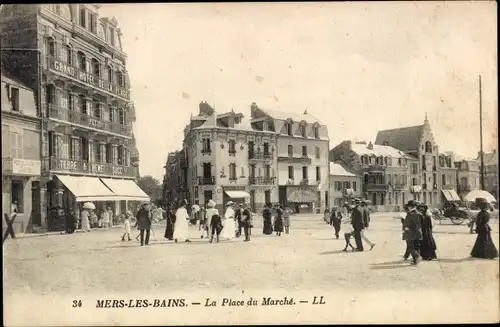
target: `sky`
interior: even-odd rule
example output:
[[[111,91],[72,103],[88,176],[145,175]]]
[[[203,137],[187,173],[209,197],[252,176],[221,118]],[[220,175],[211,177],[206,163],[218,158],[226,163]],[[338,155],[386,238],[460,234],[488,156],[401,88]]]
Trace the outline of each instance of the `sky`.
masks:
[[[162,179],[168,152],[182,148],[183,129],[189,122],[190,114],[196,115],[200,101],[208,101],[219,112],[234,110],[249,116],[251,103],[255,102],[262,108],[300,113],[306,110],[329,127],[330,149],[345,140],[374,141],[378,130],[423,124],[426,112],[440,151],[453,151],[465,157],[476,157],[479,150],[479,75],[482,74],[483,123],[484,147],[487,152],[497,147],[497,38],[495,2],[391,2],[369,3],[355,2],[319,3],[253,3],[105,4],[100,9],[101,16],[115,16],[123,34],[122,40],[131,82],[131,97],[136,106],[137,118],[134,128],[140,155],[140,174]]]

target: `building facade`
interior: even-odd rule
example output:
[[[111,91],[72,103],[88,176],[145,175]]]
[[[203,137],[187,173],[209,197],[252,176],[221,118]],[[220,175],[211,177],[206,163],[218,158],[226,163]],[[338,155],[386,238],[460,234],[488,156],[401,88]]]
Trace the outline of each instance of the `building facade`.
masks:
[[[185,157],[184,150],[171,152],[168,155],[167,161],[165,167],[165,174],[163,182],[163,201],[166,203],[175,203],[183,199],[189,198],[187,186],[187,177],[186,173],[187,167],[185,163]]]
[[[341,165],[348,171],[362,178],[362,197],[370,201],[374,210],[381,211],[392,211],[402,207],[403,204],[410,199],[409,194],[410,190],[409,185],[408,167],[412,162],[412,158],[401,151],[392,147],[363,142],[344,141],[332,149],[329,155],[331,160]]]
[[[2,215],[6,213],[10,215],[15,209],[18,213],[15,227],[17,232],[27,233],[31,231],[31,226],[40,222],[40,178],[41,172],[40,149],[40,130],[41,120],[37,115],[34,91],[16,80],[2,75],[1,82],[2,154]]]
[[[341,207],[346,202],[351,203],[354,198],[362,198],[362,186],[361,177],[349,172],[338,163],[330,162],[329,176],[330,182],[329,199],[330,207],[335,206]]]
[[[417,184],[412,185],[412,190],[415,196],[432,207],[440,207],[443,201],[442,190],[442,185],[439,181],[439,176],[441,176],[440,167],[438,163],[439,151],[437,144],[432,133],[430,124],[426,116],[423,124],[416,126],[387,130],[378,132],[375,143],[377,145],[384,145],[393,147],[417,159],[418,177],[414,177]]]
[[[460,198],[464,198],[470,191],[477,190],[481,189],[480,180],[480,170],[478,162],[472,158],[468,158],[464,157],[452,152],[445,152],[451,159],[455,168],[455,178],[456,190]]]
[[[147,196],[134,183],[137,173],[131,161],[132,123],[135,119],[135,110],[130,98],[130,83],[126,67],[126,55],[122,50],[121,33],[115,18],[99,17],[99,6],[78,4],[45,4],[41,5],[6,5],[2,12],[2,64],[6,70],[17,73],[22,81],[36,90],[38,115],[42,118],[41,150],[42,162],[42,175],[40,183],[42,208],[41,224],[52,230],[61,230],[63,222],[58,212],[51,209],[73,209],[78,217],[80,210],[79,204],[85,201],[95,201],[98,208],[110,207],[117,214],[127,209],[127,201],[146,200]]]
[[[183,146],[185,152],[186,172],[186,178],[189,202],[205,205],[210,199],[214,200],[219,208],[230,200],[234,202],[247,202],[255,210],[260,210],[266,202],[278,202],[277,179],[276,133],[271,127],[259,129],[259,123],[252,123],[243,114],[232,111],[224,113],[216,113],[212,107],[205,102],[201,102],[199,108],[199,115],[190,118],[190,124],[184,129],[185,136]]]
[[[485,190],[492,194],[496,199],[498,203],[499,198],[498,169],[498,152],[495,150],[489,153],[484,153],[484,184]],[[477,161],[480,166],[480,159],[481,153],[479,151]]]
[[[276,150],[279,187],[279,204],[294,206],[297,210],[314,212],[322,211],[329,206],[329,164],[328,157],[329,139],[327,126],[322,124],[319,120],[310,115],[305,111],[302,115],[259,108],[254,102],[251,106],[252,123],[259,128],[269,128],[277,133],[277,145]]]

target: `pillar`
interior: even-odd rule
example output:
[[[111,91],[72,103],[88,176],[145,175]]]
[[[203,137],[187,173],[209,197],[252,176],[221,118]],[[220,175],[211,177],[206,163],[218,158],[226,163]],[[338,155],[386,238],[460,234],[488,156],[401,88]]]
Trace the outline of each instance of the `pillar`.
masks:
[[[118,152],[118,145],[116,144],[112,144],[111,147],[111,151],[112,161],[111,159],[112,164],[116,165],[117,164]]]
[[[40,207],[41,213],[40,211],[41,221],[41,226],[44,230],[48,229],[47,218],[47,211],[48,197],[46,181],[41,181],[40,184],[40,198],[41,204],[40,202]]]
[[[99,143],[100,145],[99,149],[101,154],[101,159],[100,163],[105,163],[106,161],[106,146],[105,142],[100,141]]]

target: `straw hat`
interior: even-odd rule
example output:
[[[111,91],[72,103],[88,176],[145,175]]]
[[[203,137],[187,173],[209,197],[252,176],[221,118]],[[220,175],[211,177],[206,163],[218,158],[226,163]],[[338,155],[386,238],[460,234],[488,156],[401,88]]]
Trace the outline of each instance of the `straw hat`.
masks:
[[[215,207],[216,203],[212,200],[209,200],[207,204],[207,206],[211,208]]]
[[[235,203],[233,201],[229,201],[226,203],[226,207],[229,206],[233,205]]]

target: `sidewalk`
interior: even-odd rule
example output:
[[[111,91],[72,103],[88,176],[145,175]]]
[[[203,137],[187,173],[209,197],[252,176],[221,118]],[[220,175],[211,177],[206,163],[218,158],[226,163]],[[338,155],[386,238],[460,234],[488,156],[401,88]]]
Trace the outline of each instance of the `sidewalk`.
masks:
[[[30,233],[20,233],[16,234],[16,239],[19,238],[30,238],[37,237],[50,236],[59,235],[63,235],[67,234],[63,231],[60,231],[56,232],[50,232]],[[92,232],[99,231],[108,231],[113,229],[122,228],[123,228],[123,225],[114,225],[113,227],[109,228],[95,228],[91,229]],[[79,229],[74,231],[76,232],[74,233],[83,233],[83,230]]]

